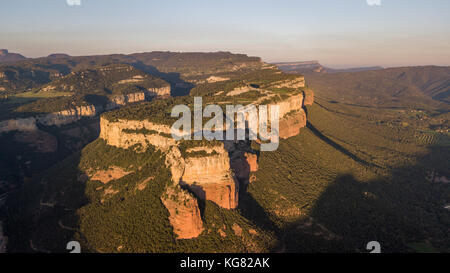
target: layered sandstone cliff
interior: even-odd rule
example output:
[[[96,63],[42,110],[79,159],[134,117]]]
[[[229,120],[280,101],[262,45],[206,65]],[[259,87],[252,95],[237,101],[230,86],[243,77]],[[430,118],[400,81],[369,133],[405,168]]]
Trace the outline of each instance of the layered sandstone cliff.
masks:
[[[129,120],[125,119],[111,120],[101,117],[100,124],[100,136],[110,145],[127,149],[139,146],[138,153],[151,145],[164,152],[166,166],[170,169],[174,185],[195,194],[190,197],[184,192],[179,193],[169,188],[162,198],[163,202],[170,214],[170,221],[178,238],[192,238],[198,236],[203,229],[196,199],[209,200],[226,209],[233,209],[238,207],[239,191],[240,185],[248,185],[252,172],[258,171],[258,152],[251,148],[251,140],[229,140],[207,144],[200,142],[190,142],[187,149],[184,140],[176,140],[172,138],[170,126],[145,120]],[[297,92],[271,105],[278,105],[280,118],[279,133],[281,138],[287,138],[299,134],[301,128],[306,126],[306,117],[304,109],[304,92]],[[176,201],[166,196],[174,196],[183,202]]]
[[[170,96],[170,86],[159,88],[153,88],[146,91],[114,96],[110,98],[106,106],[86,105],[82,106],[78,106],[60,111],[46,114],[41,114],[34,117],[22,118],[0,121],[0,133],[14,131],[28,131],[37,130],[37,123],[46,126],[60,126],[72,123],[86,117],[94,117],[105,111],[107,111],[121,107],[129,104],[142,102],[155,97],[166,97]]]
[[[169,86],[164,86],[166,87],[154,88],[148,88],[146,92],[145,92],[147,96],[152,97],[156,97],[165,98],[170,97],[171,87]]]
[[[223,145],[212,147],[200,147],[188,149],[187,154],[184,160],[185,164],[184,171],[180,183],[185,185],[193,191],[199,199],[209,200],[226,209],[235,209],[238,205],[238,198],[239,186],[238,182],[231,171],[230,164],[230,160],[228,154]],[[205,151],[206,155],[200,156],[189,156],[189,153],[197,153]]]
[[[189,239],[197,237],[201,234],[204,229],[197,200],[187,192],[178,186],[171,186],[166,188],[165,192],[161,198],[161,200],[169,213],[169,220],[173,228],[174,233],[177,235],[177,239]]]
[[[314,101],[314,93],[311,89],[307,88],[305,89],[304,89],[303,93],[305,98],[304,99],[304,105],[312,105]]]
[[[283,139],[286,139],[297,135],[300,133],[300,129],[306,126],[306,115],[304,110],[303,109],[299,109],[292,112],[286,115],[280,120],[279,127],[279,137]]]
[[[292,80],[287,80],[276,82],[273,85],[272,83],[272,87],[277,88],[301,88],[305,87],[305,80],[303,76],[299,76]]]
[[[94,117],[100,112],[97,106],[97,108],[93,105],[88,105],[86,106],[79,106],[69,109],[44,115],[39,116],[35,119],[38,123],[46,126],[60,126],[72,123],[77,121],[84,117]]]
[[[303,110],[304,97],[303,93],[298,93],[300,94],[293,95],[282,101],[275,104],[279,107],[279,118],[280,116],[279,125],[279,137],[284,139],[300,134],[300,129],[306,126],[306,115],[304,109]]]
[[[126,149],[138,144],[145,148],[151,145],[156,147],[164,151],[168,150],[171,147],[176,145],[176,141],[171,136],[170,126],[158,124],[145,120],[140,121],[134,120],[120,120],[112,122],[104,118],[100,118],[100,137],[107,141],[109,145]]]

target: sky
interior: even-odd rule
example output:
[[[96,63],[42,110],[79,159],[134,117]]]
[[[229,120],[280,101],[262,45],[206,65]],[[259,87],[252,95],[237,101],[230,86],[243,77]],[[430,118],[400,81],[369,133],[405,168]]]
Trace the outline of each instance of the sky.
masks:
[[[450,65],[450,0],[238,0],[26,0],[0,0],[0,47],[31,57],[45,56],[52,53],[66,53],[74,56],[117,53],[129,53],[153,51],[228,51],[262,57],[267,62],[318,60],[324,65],[334,68],[379,65],[385,67],[419,65]]]

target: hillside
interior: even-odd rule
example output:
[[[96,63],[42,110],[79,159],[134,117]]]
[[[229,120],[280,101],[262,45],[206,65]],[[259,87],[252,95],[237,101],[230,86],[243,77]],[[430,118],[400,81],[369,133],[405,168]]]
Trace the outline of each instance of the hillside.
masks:
[[[11,53],[7,51],[9,50],[4,49],[0,49],[0,63],[4,63],[21,61],[26,59],[26,57],[25,57],[20,54],[16,53]]]
[[[335,69],[324,66],[317,61],[305,61],[301,62],[288,62],[272,63],[276,66],[281,70],[286,73],[293,74],[303,74],[326,73],[332,73],[353,72],[359,72],[364,71],[379,70],[384,68],[378,66],[368,67],[359,67],[349,68]]]
[[[372,71],[319,75],[308,75],[308,81],[316,90],[326,98],[344,103],[351,103],[363,106],[376,106],[388,108],[403,107],[421,110],[449,111],[450,96],[450,67],[441,67],[429,66],[427,67],[414,67],[394,68]]]
[[[258,69],[264,65],[258,57],[249,57],[243,54],[234,54],[227,52],[203,53],[147,52],[149,53],[138,53],[127,55],[120,54],[91,56],[81,56],[77,57],[59,54],[41,58],[32,59],[0,65],[0,91],[4,94],[13,94],[25,92],[42,86],[49,83],[53,80],[70,73],[85,70],[92,69],[96,67],[114,64],[126,64],[131,65],[147,73],[164,79],[174,84],[185,84],[189,81],[208,78],[212,74],[236,72],[254,69]]]

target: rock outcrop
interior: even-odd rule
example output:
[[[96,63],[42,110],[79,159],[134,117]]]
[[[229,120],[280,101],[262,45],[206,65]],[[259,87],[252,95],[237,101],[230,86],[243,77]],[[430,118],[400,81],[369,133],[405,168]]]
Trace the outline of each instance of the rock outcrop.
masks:
[[[133,93],[125,95],[119,95],[112,97],[108,103],[105,108],[105,110],[109,110],[117,108],[123,106],[127,104],[139,102],[143,101],[147,98],[146,97],[144,92],[136,92],[138,93]]]
[[[300,129],[306,126],[306,115],[304,109],[299,109],[301,110],[298,110],[288,114],[281,119],[279,125],[279,137],[283,139],[286,139],[297,135],[300,133]]]
[[[180,190],[168,189],[162,201],[170,213],[170,221],[176,234],[181,238],[193,238],[202,232],[201,220],[198,211],[198,205],[194,196],[199,199],[212,201],[222,208],[233,209],[238,207],[240,185],[245,185],[250,182],[251,173],[258,171],[258,152],[252,149],[250,140],[229,140],[207,144],[200,142],[197,147],[195,142],[184,145],[184,140],[175,140],[171,135],[171,129],[169,125],[161,124],[145,120],[129,120],[125,119],[109,120],[101,116],[100,125],[101,130],[100,135],[109,145],[127,149],[139,145],[140,149],[136,149],[137,153],[144,150],[150,145],[164,152],[166,166],[170,169],[174,185],[195,194],[190,197]],[[306,126],[306,117],[304,109],[304,92],[298,92],[272,104],[279,106],[280,124],[279,133],[281,138],[287,138],[299,134],[301,128]],[[184,202],[175,201],[174,198],[178,198]]]
[[[40,116],[39,115],[36,119],[38,123],[47,126],[60,126],[72,123],[77,121],[84,117],[94,117],[101,111],[93,105],[88,105],[86,106],[78,106],[74,108],[61,111]]]
[[[105,111],[107,111],[121,107],[129,104],[142,102],[155,97],[166,97],[170,96],[170,87],[163,87],[161,88],[154,88],[147,91],[140,92],[123,95],[118,95],[110,98],[106,106],[86,105],[73,107],[73,108],[51,113],[38,115],[35,117],[22,118],[0,121],[0,133],[15,131],[33,131],[37,130],[37,123],[46,126],[61,126],[76,122],[81,119],[87,117],[94,117]]]
[[[304,96],[304,105],[312,105],[314,101],[314,93],[313,91],[309,89],[305,89],[303,92]]]
[[[258,169],[258,158],[256,154],[250,153],[245,153],[244,155],[247,163],[249,166],[250,172],[256,172]]]
[[[190,194],[178,186],[169,186],[161,198],[162,202],[169,212],[169,220],[173,228],[174,233],[177,235],[177,239],[189,239],[197,237],[201,234],[204,229],[197,200]]]
[[[191,189],[200,199],[209,200],[226,209],[235,209],[238,205],[238,197],[239,185],[231,171],[230,164],[230,160],[227,152],[222,145],[211,148],[204,148],[202,147],[188,150],[187,153],[192,152],[197,152],[204,151],[209,155],[203,156],[190,156],[188,155],[184,158],[185,164],[184,172],[181,178],[180,183]]]
[[[162,98],[166,98],[170,96],[170,92],[171,90],[170,86],[167,86],[159,88],[150,88],[146,91],[138,92],[122,95],[117,95],[111,98],[107,105],[106,104],[105,110],[107,111],[133,103],[142,102],[157,97]]]
[[[176,141],[171,136],[170,126],[156,124],[146,120],[141,121],[133,120],[120,120],[112,122],[104,118],[100,118],[100,137],[106,140],[109,145],[126,149],[138,144],[145,148],[149,145],[152,145],[164,151],[168,150],[171,147],[176,145]]]
[[[225,149],[224,145],[212,147],[197,147],[188,149],[183,155],[178,147],[179,143],[171,137],[170,131],[170,127],[166,125],[156,124],[146,120],[141,121],[129,120],[120,120],[112,122],[102,117],[100,123],[101,130],[100,137],[106,140],[108,145],[114,146],[126,149],[138,145],[144,149],[151,145],[166,153],[166,166],[171,169],[172,179],[175,183],[179,183],[193,191],[198,198],[205,200],[211,200],[221,207],[229,209],[236,208],[238,204],[238,191],[239,187],[231,171],[228,153]],[[198,156],[199,153],[203,153],[206,155]]]
[[[256,172],[258,169],[258,156],[255,151],[252,151],[250,142],[246,141],[225,141],[225,146],[229,154],[230,160],[230,166],[239,182],[245,185],[249,183],[250,175],[251,172]]]
[[[293,95],[286,99],[282,101],[275,104],[279,107],[279,118],[280,116],[279,125],[279,137],[284,139],[300,134],[300,129],[306,126],[306,115],[303,108],[304,98],[303,92],[299,94]]]
[[[165,98],[170,97],[170,94],[171,90],[170,86],[165,86],[167,87],[153,88],[148,88],[146,92],[146,96],[153,97]]]
[[[305,87],[305,80],[303,76],[299,76],[292,80],[288,80],[276,82],[273,85],[272,83],[272,87],[277,88],[301,88]]]

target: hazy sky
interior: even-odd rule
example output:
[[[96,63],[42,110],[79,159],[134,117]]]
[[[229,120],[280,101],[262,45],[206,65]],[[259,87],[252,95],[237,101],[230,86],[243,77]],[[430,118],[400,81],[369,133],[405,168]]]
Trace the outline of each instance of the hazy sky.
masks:
[[[82,55],[143,52],[156,50],[185,51],[228,51],[262,57],[264,61],[290,61],[317,60],[326,65],[334,67],[373,65],[389,66],[434,64],[439,65],[450,65],[450,0],[382,0],[378,0],[233,0],[81,0],[81,5],[68,5],[78,0],[0,0],[0,47],[32,57],[44,56],[53,53],[67,53],[73,55]]]

